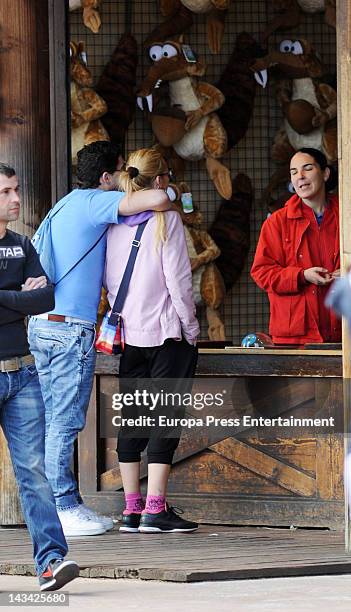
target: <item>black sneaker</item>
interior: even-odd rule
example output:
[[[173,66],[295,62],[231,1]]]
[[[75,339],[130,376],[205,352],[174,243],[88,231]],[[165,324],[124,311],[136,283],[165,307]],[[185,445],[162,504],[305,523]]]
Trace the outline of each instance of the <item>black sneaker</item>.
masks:
[[[74,579],[79,576],[79,567],[76,562],[69,560],[58,559],[50,562],[46,571],[39,577],[40,591],[54,591],[59,589]]]
[[[184,519],[178,515],[184,512],[178,508],[166,506],[166,510],[158,513],[146,513],[141,515],[139,530],[139,532],[145,533],[168,532],[191,532],[198,529],[198,524]]]
[[[119,529],[119,531],[124,532],[138,532],[139,530],[139,526],[141,514],[139,513],[133,513],[124,515],[123,513],[122,518],[122,525]]]

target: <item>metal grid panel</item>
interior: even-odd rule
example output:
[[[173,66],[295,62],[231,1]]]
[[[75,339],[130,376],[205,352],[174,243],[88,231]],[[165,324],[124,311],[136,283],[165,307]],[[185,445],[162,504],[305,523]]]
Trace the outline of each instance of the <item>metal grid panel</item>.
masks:
[[[276,167],[270,156],[270,149],[273,137],[281,122],[281,111],[275,99],[274,86],[270,83],[265,91],[258,88],[253,117],[245,138],[225,157],[225,163],[230,167],[233,177],[239,170],[247,173],[254,185],[255,199],[251,217],[251,248],[248,260],[240,279],[226,299],[223,309],[227,338],[238,344],[243,336],[250,331],[268,330],[269,311],[266,295],[257,288],[250,278],[249,273],[260,228],[267,214],[260,204],[260,196]],[[208,71],[203,79],[215,84],[226,65],[233,48],[237,33],[247,31],[256,36],[264,30],[272,15],[270,9],[271,2],[264,0],[233,0],[226,22],[226,30],[220,56],[211,55],[208,49],[205,17],[201,15],[195,16],[193,28],[185,36],[185,42],[189,42],[196,53],[206,61]],[[102,27],[96,36],[85,29],[80,12],[70,14],[71,40],[83,40],[86,44],[89,65],[96,81],[125,28],[125,2],[114,0],[103,0],[101,8]],[[336,51],[335,32],[324,24],[323,14],[309,15],[304,13],[300,28],[270,37],[270,46],[277,45],[284,37],[293,40],[301,36],[312,42],[321,56],[330,73],[335,73]],[[210,224],[218,207],[220,200],[201,162],[188,164],[185,178],[192,188],[193,196],[203,212],[206,226]],[[147,57],[141,46],[142,42],[160,20],[157,0],[134,0],[133,5],[133,16],[132,31],[140,44],[138,75],[137,81],[141,82],[149,64]],[[135,120],[128,132],[126,142],[126,152],[152,144],[152,133],[141,112],[137,111]],[[200,309],[198,314],[201,322],[202,338],[207,338],[205,317]]]

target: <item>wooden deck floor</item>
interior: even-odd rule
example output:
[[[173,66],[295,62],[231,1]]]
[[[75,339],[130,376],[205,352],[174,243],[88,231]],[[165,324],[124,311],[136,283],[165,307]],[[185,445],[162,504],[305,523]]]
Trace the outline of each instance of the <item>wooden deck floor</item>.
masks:
[[[102,536],[70,540],[70,556],[80,564],[82,577],[133,578],[182,582],[252,578],[351,573],[351,557],[344,552],[343,534],[326,531],[249,528],[233,528],[213,526],[203,526],[194,534],[120,534],[117,528]],[[2,528],[0,532],[0,573],[15,574],[35,574],[31,556],[31,545],[26,530]]]

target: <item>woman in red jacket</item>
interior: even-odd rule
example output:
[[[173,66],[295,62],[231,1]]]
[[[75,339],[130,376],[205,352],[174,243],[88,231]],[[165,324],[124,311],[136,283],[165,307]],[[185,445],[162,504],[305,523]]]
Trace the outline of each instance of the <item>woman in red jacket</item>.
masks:
[[[303,148],[296,152],[290,162],[291,181],[296,193],[288,200],[283,208],[275,212],[263,224],[251,272],[252,277],[259,287],[267,291],[270,303],[270,333],[275,344],[298,344],[332,342],[341,342],[341,325],[331,310],[325,306],[325,297],[331,283],[340,273],[339,230],[339,213],[337,196],[328,193],[336,186],[336,181],[323,153],[313,148]]]

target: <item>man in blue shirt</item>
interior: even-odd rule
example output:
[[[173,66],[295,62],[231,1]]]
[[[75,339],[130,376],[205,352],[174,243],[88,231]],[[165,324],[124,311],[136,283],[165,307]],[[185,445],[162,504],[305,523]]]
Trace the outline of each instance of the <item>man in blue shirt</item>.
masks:
[[[45,470],[53,491],[59,516],[65,536],[101,534],[114,526],[111,518],[98,515],[85,505],[79,493],[76,480],[71,470],[74,442],[79,431],[84,428],[95,368],[95,326],[105,262],[106,231],[110,223],[119,223],[119,214],[128,216],[148,210],[168,210],[169,198],[162,189],[137,192],[129,195],[118,191],[118,175],[124,164],[119,147],[108,142],[96,142],[83,148],[78,154],[77,176],[79,188],[74,190],[56,205],[62,207],[52,219],[51,225],[55,272],[55,310],[30,319],[29,327],[30,350],[34,355],[39,376],[46,412]]]

